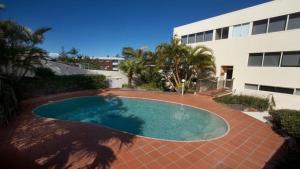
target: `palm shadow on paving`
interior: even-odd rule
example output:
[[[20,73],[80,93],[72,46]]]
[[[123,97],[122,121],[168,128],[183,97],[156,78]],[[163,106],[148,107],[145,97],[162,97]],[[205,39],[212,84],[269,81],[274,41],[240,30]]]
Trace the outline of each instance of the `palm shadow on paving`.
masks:
[[[21,115],[23,119],[18,121],[10,128],[1,130],[11,130],[9,131],[1,132],[0,136],[5,139],[0,141],[1,144],[0,149],[0,165],[5,168],[70,168],[100,168],[105,169],[110,168],[113,162],[117,160],[117,155],[123,148],[130,148],[134,143],[136,136],[92,124],[88,124],[77,122],[70,122],[55,120],[51,120],[38,117],[34,117],[30,114],[31,108],[25,107],[29,110]],[[134,116],[125,117],[121,113],[127,109],[123,106],[121,99],[113,95],[109,95],[109,98],[114,100],[116,109],[121,111],[113,116],[122,124],[129,124],[134,126],[135,133],[141,134],[144,121]]]

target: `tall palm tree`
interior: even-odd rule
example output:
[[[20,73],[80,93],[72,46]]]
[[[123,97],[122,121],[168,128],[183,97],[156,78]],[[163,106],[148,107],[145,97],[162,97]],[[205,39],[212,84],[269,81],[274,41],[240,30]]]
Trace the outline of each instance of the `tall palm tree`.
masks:
[[[46,51],[36,46],[44,41],[44,34],[51,29],[49,28],[40,28],[35,31],[33,31],[28,28],[18,24],[16,22],[9,20],[0,21],[0,34],[1,32],[0,41],[1,58],[0,67],[0,74],[15,80],[19,80],[27,74],[29,70],[34,69],[36,64],[41,64],[41,60],[44,59],[47,55]]]

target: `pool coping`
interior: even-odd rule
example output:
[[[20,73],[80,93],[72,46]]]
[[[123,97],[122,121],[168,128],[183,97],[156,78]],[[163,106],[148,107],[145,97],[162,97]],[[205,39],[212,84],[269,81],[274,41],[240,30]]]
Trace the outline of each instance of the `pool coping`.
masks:
[[[149,100],[174,104],[181,105],[189,107],[200,110],[203,110],[218,117],[223,120],[226,124],[227,125],[227,129],[225,133],[217,137],[216,137],[209,139],[190,140],[184,141],[186,140],[176,140],[164,139],[156,138],[134,134],[129,132],[123,131],[106,126],[101,124],[97,124],[89,122],[84,122],[69,120],[65,120],[53,118],[45,117],[34,113],[35,110],[42,106],[45,106],[55,102],[59,102],[78,98],[89,97],[110,97],[108,96],[104,96],[97,94],[98,95],[87,96],[89,95],[81,96],[76,96],[63,99],[59,99],[54,101],[49,101],[45,103],[41,104],[38,105],[31,110],[32,115],[36,116],[40,118],[52,120],[61,121],[71,122],[82,123],[110,129],[114,131],[123,133],[143,138],[151,139],[161,141],[174,142],[191,143],[196,142],[211,141],[219,139],[225,137],[230,131],[230,125],[226,119],[220,115],[218,115],[218,114],[203,108],[198,107],[178,102],[169,101],[157,99],[139,97],[125,96],[113,96],[115,97],[119,97],[136,99]]]

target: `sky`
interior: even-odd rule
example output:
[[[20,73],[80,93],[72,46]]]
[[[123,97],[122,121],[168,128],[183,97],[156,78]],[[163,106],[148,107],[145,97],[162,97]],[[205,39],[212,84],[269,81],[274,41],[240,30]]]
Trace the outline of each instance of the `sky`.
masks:
[[[62,45],[66,51],[73,47],[77,48],[81,54],[97,57],[120,54],[123,47],[131,47],[136,48],[147,47],[153,51],[157,45],[164,42],[170,42],[174,27],[186,24],[222,14],[266,2],[268,0],[170,0],[0,0],[0,3],[5,3],[6,9],[0,12],[0,19],[11,19],[34,30],[41,27],[50,27],[53,29],[45,34],[45,40],[41,47],[51,53],[60,53]]]

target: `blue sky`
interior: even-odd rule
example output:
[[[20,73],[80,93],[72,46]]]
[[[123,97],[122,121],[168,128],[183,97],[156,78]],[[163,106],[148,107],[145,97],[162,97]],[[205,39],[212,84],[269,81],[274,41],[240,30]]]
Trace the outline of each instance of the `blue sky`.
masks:
[[[169,42],[172,36],[172,32],[174,27],[236,10],[266,2],[268,0],[209,0],[205,1],[199,0],[0,0],[0,3],[4,3],[8,9],[0,13],[0,19],[12,19],[23,25],[25,25],[33,29],[41,27],[52,27],[51,31],[47,33],[45,41],[41,46],[49,52],[59,52],[62,45],[67,50],[73,47],[78,48],[82,54],[93,56],[99,56],[114,55],[121,53],[121,49],[128,46],[138,48],[146,46],[153,50],[158,43],[165,42]]]

